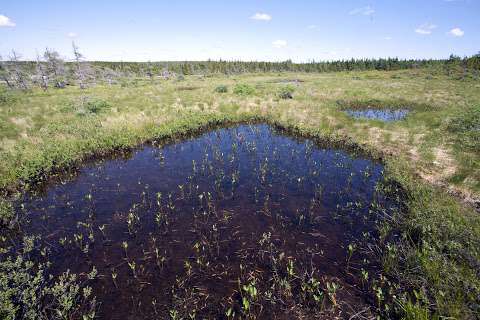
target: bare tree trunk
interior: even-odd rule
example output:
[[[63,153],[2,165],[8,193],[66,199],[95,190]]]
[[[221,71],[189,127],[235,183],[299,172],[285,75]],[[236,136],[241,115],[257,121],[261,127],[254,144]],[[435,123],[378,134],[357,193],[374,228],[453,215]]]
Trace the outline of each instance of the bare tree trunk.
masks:
[[[45,91],[49,90],[48,89],[48,83],[49,81],[47,72],[45,66],[43,65],[39,55],[37,54],[37,66],[36,64],[37,75],[39,79],[41,88]]]
[[[84,61],[82,61],[84,57],[83,56],[79,51],[78,47],[77,47],[73,41],[72,40],[72,45],[73,51],[75,58],[75,75],[77,82],[81,89],[85,89],[87,87],[87,83],[88,75],[90,70],[90,66]]]
[[[115,79],[118,79],[120,76],[121,75],[117,72],[109,68],[106,68],[102,73],[104,79],[110,86],[113,85]]]
[[[153,69],[151,62],[148,62],[147,68],[147,72],[146,72],[148,77],[149,77],[151,82],[153,82],[153,76],[154,78]]]

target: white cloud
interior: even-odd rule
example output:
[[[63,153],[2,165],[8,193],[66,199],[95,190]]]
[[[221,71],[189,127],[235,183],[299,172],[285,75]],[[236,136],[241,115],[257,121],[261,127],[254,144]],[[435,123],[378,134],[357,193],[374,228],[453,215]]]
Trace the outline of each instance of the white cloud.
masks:
[[[358,8],[354,9],[349,12],[350,15],[363,15],[367,16],[371,15],[375,13],[375,11],[372,7],[368,6],[360,8]]]
[[[382,39],[389,41],[393,39],[391,36],[386,36]]]
[[[8,17],[0,14],[0,27],[14,27],[17,25]]]
[[[72,38],[76,38],[77,36],[78,35],[74,32],[69,32],[67,35],[67,37]]]
[[[433,24],[428,23],[424,23],[426,24],[423,24],[417,28],[415,30],[416,33],[424,35],[428,35],[432,33],[432,32],[437,26]]]
[[[282,48],[286,47],[288,43],[286,42],[288,41],[282,40],[277,40],[272,42],[273,47],[278,48]]]
[[[316,29],[317,27],[317,25],[310,25],[306,28],[309,29]]]
[[[455,37],[462,37],[464,35],[464,31],[461,29],[457,27],[458,28],[454,28],[449,31],[448,34]]]
[[[250,19],[262,21],[269,21],[273,18],[268,14],[264,13],[255,13],[254,15],[250,17]]]

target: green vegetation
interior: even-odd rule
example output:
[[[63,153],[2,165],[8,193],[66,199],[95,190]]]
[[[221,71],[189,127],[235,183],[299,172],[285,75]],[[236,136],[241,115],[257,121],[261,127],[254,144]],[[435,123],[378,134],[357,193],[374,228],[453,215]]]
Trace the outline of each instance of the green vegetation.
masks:
[[[15,217],[14,211],[12,206],[9,202],[2,199],[0,199],[0,226],[5,227],[9,226],[10,225],[14,222],[14,215]]]
[[[251,95],[255,92],[255,88],[248,84],[236,84],[233,89],[233,93],[234,93],[241,96],[246,96]]]
[[[406,306],[406,318],[417,319],[412,315],[416,313],[425,315],[418,319],[440,318],[448,315],[458,319],[473,319],[479,316],[478,302],[480,289],[478,269],[480,260],[480,216],[475,212],[464,207],[443,192],[419,181],[406,173],[405,164],[391,160],[387,171],[390,179],[404,188],[408,195],[407,207],[402,213],[380,228],[381,232],[384,236],[382,251],[384,269],[404,292],[397,298],[399,306]],[[414,293],[408,298],[404,291]],[[393,234],[399,235],[392,239]]]
[[[72,101],[68,107],[67,110],[69,109],[77,113],[77,115],[82,116],[96,114],[103,112],[111,106],[105,101],[100,99],[96,99],[85,96],[81,96],[77,101]]]
[[[220,85],[215,88],[215,92],[220,93],[227,93],[228,91],[228,87],[224,85]]]
[[[8,320],[15,320],[20,316],[24,319],[69,319],[73,318],[94,319],[97,307],[95,298],[91,296],[92,290],[87,283],[96,277],[95,269],[87,275],[83,275],[81,280],[76,274],[71,274],[68,270],[56,279],[49,279],[48,274],[49,264],[44,262],[38,263],[32,256],[40,254],[36,246],[37,239],[31,237],[24,239],[23,246],[19,248],[15,257],[8,257],[0,262],[0,318]]]
[[[0,105],[5,105],[14,103],[18,97],[13,93],[7,90],[5,89],[7,88],[0,87]]]
[[[279,89],[277,94],[279,98],[284,99],[291,99],[293,98],[293,94],[295,90],[295,88],[294,87],[290,85],[285,85],[287,86],[283,86]]]
[[[9,203],[17,191],[22,191],[60,171],[78,164],[85,158],[131,148],[144,141],[184,134],[212,124],[246,121],[255,119],[294,129],[301,133],[340,143],[358,145],[383,158],[387,165],[387,176],[404,191],[408,200],[402,213],[379,227],[380,240],[374,244],[393,292],[378,292],[379,301],[388,296],[394,303],[383,303],[390,309],[386,313],[409,319],[424,319],[438,317],[474,319],[479,317],[480,275],[480,218],[472,208],[463,204],[460,200],[473,204],[480,195],[480,160],[479,149],[480,87],[477,73],[463,71],[477,68],[473,60],[453,58],[422,69],[404,69],[400,67],[382,67],[391,71],[365,71],[330,73],[294,74],[302,81],[295,91],[295,99],[276,99],[281,88],[278,82],[285,78],[285,74],[264,73],[229,76],[210,75],[206,78],[187,75],[201,70],[218,70],[211,73],[229,73],[236,65],[232,61],[224,71],[222,64],[175,65],[186,75],[181,87],[198,87],[194,90],[178,90],[179,82],[162,79],[129,78],[117,83],[105,80],[96,86],[82,90],[75,86],[45,91],[37,87],[25,92],[0,90],[0,185],[4,193],[0,208],[2,226],[14,217]],[[91,303],[78,292],[70,275],[55,280],[43,279],[37,274],[41,268],[27,265],[32,259],[21,254],[20,258],[2,259],[0,273],[0,316],[13,319],[17,308],[40,308],[33,296],[40,300],[38,283],[47,283],[43,292],[54,297],[64,290],[71,292],[54,306],[63,317],[73,311],[72,301],[89,314]],[[405,121],[386,123],[375,121],[356,121],[341,111],[347,106],[373,106],[404,106],[412,111]],[[265,71],[297,71],[301,67],[288,62],[264,67]],[[255,294],[251,283],[242,283],[241,290],[247,310]],[[115,64],[98,62],[99,66],[119,69],[136,68],[142,64]],[[323,70],[317,70],[328,64],[312,64],[311,71],[332,71],[336,64],[332,62]],[[216,95],[212,93],[219,86],[233,86],[232,92]],[[313,282],[307,291],[313,299],[322,299]],[[262,71],[262,64],[245,65],[243,71]],[[11,249],[6,235],[2,235],[2,250]],[[456,197],[446,194],[448,188]],[[358,66],[351,70],[365,70]]]
[[[457,140],[456,138],[457,147],[464,147],[476,152],[480,152],[480,105],[476,106],[473,106],[461,111],[451,119],[447,126],[448,130],[456,134]]]
[[[152,62],[147,63],[137,62],[91,62],[100,69],[123,73],[125,72],[145,76],[147,70],[155,75],[167,70],[182,75],[215,74],[264,73],[291,72],[306,72],[311,73],[349,71],[370,71],[375,70],[388,71],[423,68],[431,68],[435,73],[426,76],[433,77],[440,75],[447,75],[457,79],[462,79],[466,77],[473,77],[478,78],[479,74],[470,72],[474,70],[480,70],[480,54],[470,57],[462,58],[454,56],[444,60],[417,60],[413,59],[403,60],[397,58],[379,59],[356,59],[320,62],[302,63],[294,63],[289,60],[281,62],[266,62],[218,61]],[[34,68],[34,63],[31,63],[31,68]]]

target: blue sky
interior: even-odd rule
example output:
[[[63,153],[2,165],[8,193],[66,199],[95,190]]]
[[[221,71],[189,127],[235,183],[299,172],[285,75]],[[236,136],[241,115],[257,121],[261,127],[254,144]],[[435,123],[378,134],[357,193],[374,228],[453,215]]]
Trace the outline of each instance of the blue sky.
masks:
[[[435,58],[449,57],[450,52],[461,56],[474,54],[480,51],[480,0],[385,0],[381,1],[245,0],[210,0],[130,1],[122,0],[44,1],[0,0],[0,52],[4,57],[13,48],[28,60],[33,58],[46,47],[57,49],[65,58],[71,57],[71,41],[75,41],[87,59],[94,60],[134,61],[230,59],[275,61],[290,59],[296,61],[325,60],[368,57]]]

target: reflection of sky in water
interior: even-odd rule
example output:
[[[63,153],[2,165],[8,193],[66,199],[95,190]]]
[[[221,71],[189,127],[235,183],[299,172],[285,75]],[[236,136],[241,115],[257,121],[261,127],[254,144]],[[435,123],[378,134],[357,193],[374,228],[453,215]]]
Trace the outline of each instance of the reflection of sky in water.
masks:
[[[238,265],[249,266],[250,270],[261,270],[267,279],[273,279],[272,270],[258,263],[259,241],[267,231],[275,239],[285,239],[274,243],[287,256],[294,256],[300,274],[313,272],[309,266],[315,265],[318,277],[334,277],[345,287],[350,281],[343,273],[346,261],[345,248],[353,241],[375,230],[376,220],[396,209],[396,203],[385,197],[376,186],[382,179],[382,164],[360,155],[316,144],[311,140],[288,136],[267,125],[242,125],[210,131],[195,137],[158,147],[144,145],[127,156],[86,163],[73,178],[62,183],[48,185],[37,193],[27,193],[17,207],[30,220],[24,224],[25,233],[41,235],[47,245],[56,244],[48,258],[52,265],[52,273],[57,275],[68,270],[77,274],[87,274],[94,265],[102,277],[92,284],[95,295],[102,304],[100,314],[101,319],[166,319],[172,298],[184,291],[176,290],[177,278],[185,275],[185,262],[197,255],[208,262],[209,268],[189,279],[191,288],[202,287],[206,291],[202,303],[215,306],[238,288]],[[150,284],[140,290],[127,262],[123,242],[128,242],[128,259],[137,262],[140,282]],[[214,308],[204,311],[202,318],[222,318]],[[158,267],[154,253],[156,248],[166,260],[164,267]],[[155,315],[151,299],[156,299],[166,313]],[[114,285],[110,277],[113,267],[118,273],[118,284]],[[202,243],[203,251],[194,251],[195,243]],[[227,270],[221,277],[215,270]],[[210,250],[216,245],[220,254]]]
[[[296,204],[307,209],[316,189],[322,188],[322,204],[328,211],[336,211],[350,202],[371,202],[375,196],[374,187],[382,178],[382,165],[363,157],[356,157],[342,150],[317,147],[309,140],[291,138],[276,132],[266,125],[242,126],[220,129],[206,133],[196,138],[158,148],[150,146],[146,146],[132,154],[131,158],[101,161],[97,164],[89,164],[82,168],[77,178],[65,184],[51,185],[41,197],[32,197],[24,204],[28,207],[40,207],[51,213],[50,218],[61,221],[61,225],[65,226],[65,216],[72,212],[85,212],[90,202],[94,203],[97,214],[107,219],[115,212],[126,212],[137,202],[142,200],[140,196],[147,185],[150,193],[178,193],[178,186],[186,183],[194,177],[200,192],[209,191],[215,198],[220,197],[218,188],[213,188],[216,175],[220,174],[221,187],[226,188],[231,184],[231,177],[234,172],[239,171],[237,192],[246,197],[245,201],[254,201],[253,196],[257,187],[274,198],[278,197],[283,198],[290,193],[302,198],[303,202],[297,198]],[[192,160],[201,168],[206,167],[205,158],[212,162],[214,174],[203,176],[192,171]],[[262,190],[259,178],[261,167],[264,162],[268,164],[268,182],[276,187]],[[74,208],[65,208],[64,202],[71,204]],[[88,193],[95,195],[91,201],[87,198]],[[300,176],[304,178],[301,185],[297,181]],[[370,171],[370,175],[364,176],[365,171]],[[51,222],[49,228],[55,225]],[[232,162],[231,155],[235,155]]]
[[[408,115],[409,111],[408,109],[394,109],[396,110],[388,109],[367,109],[363,110],[347,110],[346,113],[351,116],[355,118],[371,119],[385,121],[385,122],[398,121],[404,119]]]

